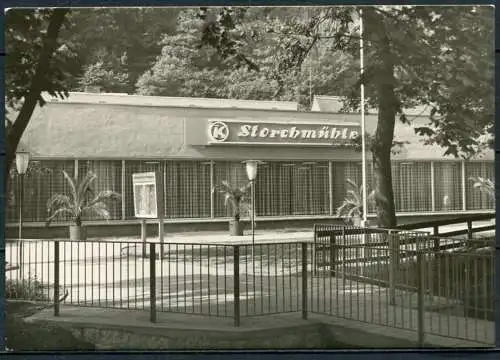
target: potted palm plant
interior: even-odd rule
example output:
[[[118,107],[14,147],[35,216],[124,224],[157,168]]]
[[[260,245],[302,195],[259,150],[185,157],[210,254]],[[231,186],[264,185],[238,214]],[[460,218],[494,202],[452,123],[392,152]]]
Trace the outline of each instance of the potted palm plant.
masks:
[[[212,190],[213,192],[217,191],[224,196],[224,205],[230,209],[232,217],[229,223],[230,236],[242,236],[243,234],[244,225],[241,221],[241,214],[249,211],[250,206],[248,202],[248,189],[252,186],[250,182],[240,187],[233,187],[226,181],[222,181],[220,185],[216,185]]]
[[[473,182],[473,188],[477,189],[479,192],[484,194],[490,199],[494,201],[495,199],[495,186],[494,182],[490,179],[481,177],[470,177],[469,180]]]
[[[48,227],[53,220],[62,215],[69,215],[70,219],[72,223],[69,227],[69,234],[70,240],[84,240],[86,236],[85,228],[82,225],[82,219],[84,215],[93,213],[101,217],[106,220],[109,220],[110,214],[107,202],[119,200],[122,197],[118,193],[108,190],[102,191],[96,194],[91,190],[91,185],[97,178],[95,173],[89,172],[84,178],[79,181],[71,177],[63,170],[64,177],[69,185],[70,191],[68,195],[61,194],[57,194],[51,197],[47,203],[47,208],[49,215],[45,223]]]
[[[360,226],[363,212],[363,187],[356,184],[356,182],[350,179],[347,179],[347,193],[344,199],[342,204],[337,208],[336,216],[350,221],[356,226]],[[374,190],[368,196],[368,201],[373,203],[374,199]]]

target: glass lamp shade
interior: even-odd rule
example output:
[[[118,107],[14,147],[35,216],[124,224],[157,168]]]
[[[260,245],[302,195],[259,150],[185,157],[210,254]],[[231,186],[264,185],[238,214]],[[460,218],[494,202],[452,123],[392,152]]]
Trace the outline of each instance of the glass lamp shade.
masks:
[[[28,168],[29,163],[30,159],[30,154],[29,152],[19,151],[20,152],[16,152],[16,167],[19,174],[25,174]]]
[[[258,163],[259,162],[254,160],[250,160],[246,162],[246,170],[248,179],[251,181],[255,180],[255,179],[257,175]]]

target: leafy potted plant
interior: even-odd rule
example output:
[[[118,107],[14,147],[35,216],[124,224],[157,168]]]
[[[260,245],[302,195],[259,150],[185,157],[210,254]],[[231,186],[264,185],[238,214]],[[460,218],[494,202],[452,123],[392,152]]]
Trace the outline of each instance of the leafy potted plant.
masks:
[[[347,179],[347,193],[344,199],[342,204],[337,208],[336,216],[343,218],[347,220],[352,221],[353,225],[357,226],[361,226],[361,220],[363,212],[363,187],[357,185],[352,179]],[[373,203],[374,197],[375,192],[373,190],[368,196],[368,202]]]
[[[244,225],[241,221],[241,214],[244,212],[249,212],[250,205],[248,202],[248,189],[252,186],[250,182],[243,186],[239,187],[233,187],[226,181],[222,181],[220,185],[216,185],[212,190],[213,192],[217,191],[224,196],[224,205],[230,209],[232,214],[232,218],[229,222],[229,230],[231,236],[242,236],[243,234]]]
[[[494,201],[495,199],[495,186],[494,182],[490,179],[481,177],[470,177],[469,180],[473,182],[473,188],[477,189],[479,192],[484,194],[490,199]]]
[[[91,185],[97,178],[96,174],[89,172],[84,178],[79,181],[71,177],[63,170],[64,177],[69,185],[70,191],[68,195],[56,194],[49,199],[47,205],[49,216],[46,221],[46,226],[49,226],[51,222],[59,216],[66,214],[70,216],[70,220],[74,223],[69,226],[69,234],[70,240],[84,240],[86,236],[85,228],[82,225],[82,219],[85,214],[94,213],[108,221],[110,217],[107,201],[115,201],[121,198],[120,194],[109,190],[102,191],[96,194],[91,190]]]

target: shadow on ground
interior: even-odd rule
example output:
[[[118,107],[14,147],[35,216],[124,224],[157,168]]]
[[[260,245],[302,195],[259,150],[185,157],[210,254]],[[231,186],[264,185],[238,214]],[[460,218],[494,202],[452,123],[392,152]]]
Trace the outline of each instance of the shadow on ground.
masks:
[[[40,311],[45,307],[38,304],[23,302],[17,302],[5,301],[5,325],[6,347],[12,351],[55,351],[96,350],[94,345],[76,338],[69,331],[54,324],[43,324],[45,325],[25,323],[23,319]]]

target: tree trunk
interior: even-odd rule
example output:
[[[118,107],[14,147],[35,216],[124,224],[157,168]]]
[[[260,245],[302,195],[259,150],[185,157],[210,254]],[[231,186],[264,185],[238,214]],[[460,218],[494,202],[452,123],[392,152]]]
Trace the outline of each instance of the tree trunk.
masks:
[[[21,138],[30,120],[39,99],[44,88],[43,79],[48,68],[53,55],[56,49],[59,33],[69,9],[55,9],[51,15],[45,39],[40,54],[34,75],[28,92],[25,97],[20,111],[14,123],[8,127],[6,138],[6,156],[4,174],[6,179],[15,157],[15,153]]]
[[[372,148],[372,152],[374,168],[374,186],[376,194],[375,198],[377,218],[379,226],[389,228],[394,228],[397,224],[397,220],[395,215],[394,196],[392,184],[391,157],[391,149],[394,136],[394,132],[396,117],[397,99],[395,95],[395,85],[394,68],[389,47],[389,39],[384,39],[384,45],[381,50],[383,59],[380,68],[378,76],[378,121],[373,143]]]

